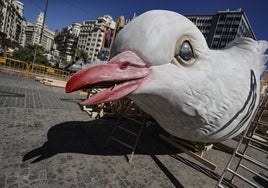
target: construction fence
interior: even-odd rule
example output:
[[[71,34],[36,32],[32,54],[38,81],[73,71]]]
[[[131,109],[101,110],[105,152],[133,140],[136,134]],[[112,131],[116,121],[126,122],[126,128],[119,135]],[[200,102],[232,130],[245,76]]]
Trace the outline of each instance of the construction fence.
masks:
[[[4,57],[0,57],[0,68],[5,68],[12,71],[16,71],[21,72],[23,73],[25,78],[28,78],[29,75],[40,76],[48,76],[64,80],[68,80],[70,78],[71,74],[70,72],[63,70],[38,64],[24,62],[24,61],[17,60],[10,58]]]

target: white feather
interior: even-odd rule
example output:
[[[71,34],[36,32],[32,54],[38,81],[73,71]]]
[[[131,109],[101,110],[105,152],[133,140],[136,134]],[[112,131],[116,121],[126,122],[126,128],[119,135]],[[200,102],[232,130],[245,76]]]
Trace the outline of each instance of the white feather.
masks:
[[[116,40],[112,50],[112,55],[128,50],[132,51],[142,58],[150,67],[151,73],[137,90],[134,91],[129,97],[136,102],[139,107],[149,114],[169,133],[180,138],[194,141],[205,142],[217,142],[235,136],[243,131],[249,120],[246,117],[252,109],[250,105],[254,99],[254,109],[258,106],[259,79],[264,67],[267,57],[264,53],[268,46],[267,41],[257,41],[247,38],[239,38],[233,41],[222,50],[210,50],[202,34],[195,25],[183,16],[174,12],[157,10],[145,13],[131,22],[121,30]],[[190,66],[186,66],[174,57],[177,46],[182,40],[188,40],[191,44],[194,51],[194,63]],[[251,87],[254,76],[251,75],[255,75],[257,81],[255,90]],[[252,97],[254,91],[258,92],[256,98]]]

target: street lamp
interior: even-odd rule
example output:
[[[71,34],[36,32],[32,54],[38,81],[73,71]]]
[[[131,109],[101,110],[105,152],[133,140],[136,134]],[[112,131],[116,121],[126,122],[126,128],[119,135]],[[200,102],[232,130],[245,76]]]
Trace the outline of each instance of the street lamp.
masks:
[[[44,28],[46,16],[48,4],[48,0],[46,0],[46,3],[44,13],[44,18],[43,19],[41,32],[39,42],[41,45],[42,43],[41,44],[42,40]]]
[[[43,46],[42,45],[42,40],[44,29],[45,22],[47,10],[48,4],[48,0],[46,0],[46,3],[44,12],[44,16],[42,24],[41,33],[40,34],[39,43],[36,45],[34,55],[33,61],[33,65],[34,65],[36,59],[37,47],[39,45]],[[33,70],[33,66],[32,67],[32,72]]]

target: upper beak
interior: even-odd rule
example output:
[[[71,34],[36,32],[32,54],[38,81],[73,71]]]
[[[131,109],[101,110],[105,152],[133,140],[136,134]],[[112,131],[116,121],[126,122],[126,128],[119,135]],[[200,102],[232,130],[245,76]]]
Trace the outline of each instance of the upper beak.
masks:
[[[86,88],[103,87],[111,87],[110,89],[102,92],[93,97],[94,101],[87,100],[86,104],[90,104],[115,100],[124,96],[132,92],[141,84],[140,80],[146,77],[150,72],[150,70],[143,60],[134,53],[130,51],[126,51],[119,54],[110,60],[107,64],[94,66],[80,71],[73,75],[67,83],[66,88],[67,93]]]

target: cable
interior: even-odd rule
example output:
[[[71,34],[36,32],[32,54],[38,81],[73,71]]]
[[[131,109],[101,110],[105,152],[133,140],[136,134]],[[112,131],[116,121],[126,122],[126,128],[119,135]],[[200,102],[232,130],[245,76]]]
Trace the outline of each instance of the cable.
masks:
[[[80,7],[68,0],[64,0],[65,2],[71,5],[71,6],[81,10],[82,11],[88,15],[88,14],[92,15],[92,12],[88,12],[88,11]],[[95,14],[94,16],[96,16]]]
[[[37,3],[32,0],[29,0],[32,4],[41,10],[44,11],[43,8],[42,8],[37,4],[35,4]]]

